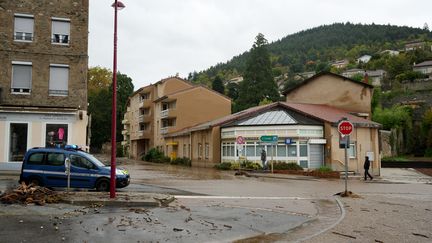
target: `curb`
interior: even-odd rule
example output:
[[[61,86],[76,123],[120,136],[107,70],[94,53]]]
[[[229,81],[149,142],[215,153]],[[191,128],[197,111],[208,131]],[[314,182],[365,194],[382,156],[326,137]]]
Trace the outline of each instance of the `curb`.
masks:
[[[132,200],[128,201],[104,200],[87,200],[67,199],[62,199],[61,202],[63,203],[80,206],[88,206],[99,205],[103,206],[120,207],[159,207],[160,205],[159,203],[154,200],[152,202],[151,200],[145,201],[136,201]]]
[[[162,194],[142,193],[117,193],[116,198],[110,198],[109,195],[110,194],[98,192],[72,192],[71,194],[67,194],[67,192],[63,192],[65,193],[61,193],[61,202],[64,203],[73,205],[94,207],[95,206],[127,207],[157,207],[166,205],[175,200],[175,198],[167,195]]]

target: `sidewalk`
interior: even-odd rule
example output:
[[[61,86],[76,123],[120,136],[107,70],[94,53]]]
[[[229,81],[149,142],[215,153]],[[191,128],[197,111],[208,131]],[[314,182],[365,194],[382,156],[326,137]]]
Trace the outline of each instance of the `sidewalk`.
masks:
[[[125,207],[150,207],[169,206],[167,205],[175,200],[174,197],[162,194],[150,193],[122,192],[117,192],[115,198],[111,199],[109,192],[60,192],[61,197],[63,198],[62,202],[69,204],[83,206],[102,206]]]
[[[432,177],[419,172],[414,169],[396,168],[381,168],[381,176],[374,176],[374,179],[370,182],[375,183],[408,183],[413,184],[417,183],[426,184],[432,184]],[[310,176],[306,176],[287,174],[275,174],[269,173],[249,172],[245,172],[245,175],[250,177],[265,178],[281,179],[298,180],[302,180],[317,181],[321,179],[328,179],[326,178],[319,178]],[[348,178],[350,180],[363,180],[363,174],[359,175],[349,175]],[[341,181],[345,178],[341,177]]]

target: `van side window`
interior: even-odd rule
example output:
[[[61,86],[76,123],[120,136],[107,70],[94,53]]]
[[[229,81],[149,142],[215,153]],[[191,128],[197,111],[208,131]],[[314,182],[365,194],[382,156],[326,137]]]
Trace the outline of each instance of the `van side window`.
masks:
[[[83,157],[75,155],[70,155],[71,165],[82,168],[87,169],[96,169],[96,166],[90,161]]]
[[[64,165],[64,163],[65,159],[64,154],[60,153],[48,153],[47,156],[47,165],[59,166]]]
[[[43,165],[44,163],[44,154],[46,153],[34,153],[30,155],[28,160],[27,163],[27,164],[32,165]]]

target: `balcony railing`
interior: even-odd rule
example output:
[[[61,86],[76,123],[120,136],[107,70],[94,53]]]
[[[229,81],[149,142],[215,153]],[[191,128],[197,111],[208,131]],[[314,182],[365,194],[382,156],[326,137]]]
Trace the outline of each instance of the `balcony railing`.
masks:
[[[169,113],[169,109],[165,109],[167,110],[162,110],[160,114],[161,119],[166,118],[167,118]]]
[[[168,127],[164,127],[160,129],[160,133],[163,134],[167,134],[168,132]]]

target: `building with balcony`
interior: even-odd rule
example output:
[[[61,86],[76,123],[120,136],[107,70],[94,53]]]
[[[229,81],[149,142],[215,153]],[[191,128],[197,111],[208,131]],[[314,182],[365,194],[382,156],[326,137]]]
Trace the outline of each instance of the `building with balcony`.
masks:
[[[87,127],[88,123],[87,108],[88,32],[88,0],[78,1],[59,0],[55,1],[43,1],[22,0],[20,1],[2,1],[0,9],[0,54],[0,134],[4,134],[0,139],[0,169],[19,169],[25,152],[31,147],[60,146],[66,144],[77,144],[83,146],[87,145]]]
[[[129,99],[128,110],[124,119],[129,121],[128,126],[124,126],[125,131],[129,128],[130,151],[130,157],[135,158],[139,158],[152,148],[156,148],[164,152],[167,156],[176,157],[177,144],[171,143],[166,143],[165,137],[170,134],[191,126],[225,116],[231,113],[231,99],[222,95],[201,85],[195,85],[187,81],[177,77],[171,77],[162,80],[154,84],[143,87],[134,92]]]

